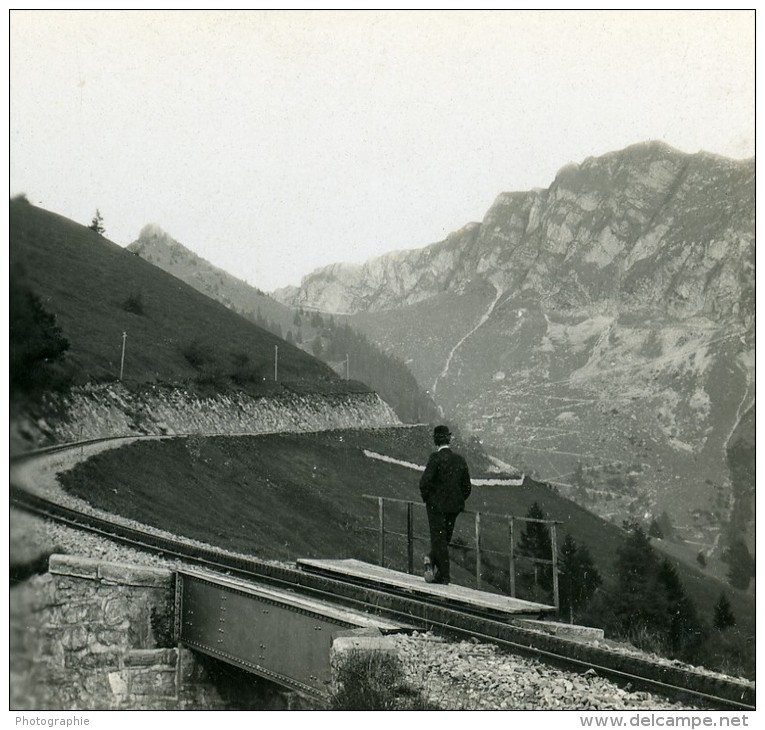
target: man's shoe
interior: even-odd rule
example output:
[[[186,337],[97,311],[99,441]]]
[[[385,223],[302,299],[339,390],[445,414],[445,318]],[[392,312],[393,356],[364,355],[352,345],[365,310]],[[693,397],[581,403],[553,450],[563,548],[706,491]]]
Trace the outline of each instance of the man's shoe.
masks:
[[[423,561],[425,566],[424,571],[424,578],[427,583],[432,583],[436,581],[436,572],[435,568],[432,564],[431,560],[429,556],[425,556]]]

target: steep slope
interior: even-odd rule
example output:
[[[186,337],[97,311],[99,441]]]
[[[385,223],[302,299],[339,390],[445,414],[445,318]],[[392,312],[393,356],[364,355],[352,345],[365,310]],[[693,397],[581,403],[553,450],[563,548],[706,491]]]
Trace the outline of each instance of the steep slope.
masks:
[[[148,224],[142,229],[137,240],[130,244],[127,249],[149,262],[178,278],[212,299],[220,302],[229,308],[253,321],[260,318],[279,326],[285,334],[293,319],[294,311],[265,294],[257,288],[219,268],[202,258],[174,239],[156,224]]]
[[[501,194],[480,224],[471,224],[439,243],[421,250],[393,253],[354,267],[332,266],[308,275],[298,289],[274,292],[283,302],[356,313],[351,321],[382,346],[402,358],[446,412],[514,464],[523,464],[616,521],[668,510],[685,536],[711,549],[721,525],[727,520],[732,492],[725,448],[732,428],[754,399],[754,161],[735,162],[704,153],[686,155],[661,144],[649,142],[563,168],[549,189]]]
[[[337,323],[333,317],[323,318],[317,313],[285,306],[247,283],[219,269],[178,242],[155,224],[144,226],[138,239],[128,246],[129,250],[257,324],[327,363],[341,377],[350,377],[366,384],[377,392],[405,422],[422,422],[435,419],[437,414],[435,405],[419,386],[407,367],[392,355],[382,352],[361,334]]]
[[[53,314],[70,345],[66,356],[78,383],[116,380],[120,374],[123,332],[127,334],[124,364],[124,381],[132,383],[162,383],[206,386],[218,389],[237,386],[252,392],[279,389],[284,384],[320,392],[349,388],[328,366],[239,316],[170,275],[79,224],[16,199],[10,203],[10,259],[12,276],[21,281],[39,296],[46,310]],[[278,383],[273,382],[275,346],[279,346]],[[356,382],[356,390],[368,390]]]

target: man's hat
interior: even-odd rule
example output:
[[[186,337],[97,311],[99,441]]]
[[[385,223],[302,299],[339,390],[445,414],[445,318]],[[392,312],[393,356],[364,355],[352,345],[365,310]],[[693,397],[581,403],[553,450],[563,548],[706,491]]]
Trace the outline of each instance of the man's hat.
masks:
[[[435,427],[433,434],[434,440],[448,440],[452,435],[447,426],[443,425],[440,425]]]

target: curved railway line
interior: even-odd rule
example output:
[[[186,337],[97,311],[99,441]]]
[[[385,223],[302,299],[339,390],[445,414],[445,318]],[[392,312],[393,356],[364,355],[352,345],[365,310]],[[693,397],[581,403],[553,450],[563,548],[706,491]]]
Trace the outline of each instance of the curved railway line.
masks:
[[[599,675],[631,688],[654,692],[674,700],[683,700],[706,708],[748,710],[755,710],[755,684],[751,682],[709,674],[673,664],[654,662],[647,658],[531,630],[480,612],[466,610],[463,605],[457,607],[437,598],[428,599],[362,581],[343,580],[298,568],[288,567],[253,558],[247,558],[173,537],[168,537],[127,525],[122,522],[72,509],[40,496],[12,483],[10,487],[10,505],[27,512],[143,550],[240,577],[399,621],[415,627],[462,639],[473,638],[494,644],[510,652],[538,658],[559,668],[575,671],[593,670]],[[103,438],[80,443],[62,445],[26,454],[11,460],[17,463],[39,456],[115,439]]]

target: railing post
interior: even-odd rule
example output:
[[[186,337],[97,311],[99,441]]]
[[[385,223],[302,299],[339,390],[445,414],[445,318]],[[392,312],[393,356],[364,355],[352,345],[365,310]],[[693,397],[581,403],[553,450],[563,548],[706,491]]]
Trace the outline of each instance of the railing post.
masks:
[[[515,597],[516,593],[515,553],[514,540],[514,519],[511,515],[509,522],[509,560],[510,582],[510,593],[511,597]]]
[[[385,547],[384,524],[384,501],[383,497],[378,497],[379,532],[379,565],[384,568],[384,553]]]
[[[553,589],[553,600],[556,610],[560,608],[559,597],[558,567],[557,562],[557,535],[556,526],[553,522],[551,526],[552,565]]]
[[[413,504],[410,502],[407,503],[407,548],[408,570],[409,575],[414,573],[414,555],[413,551],[414,547],[413,542]]]
[[[481,534],[480,513],[476,512],[475,517],[475,539],[476,561],[476,583],[479,590],[481,589],[481,575],[482,571],[481,560]]]

